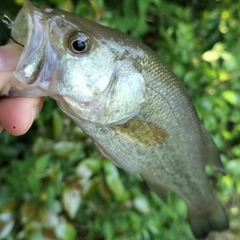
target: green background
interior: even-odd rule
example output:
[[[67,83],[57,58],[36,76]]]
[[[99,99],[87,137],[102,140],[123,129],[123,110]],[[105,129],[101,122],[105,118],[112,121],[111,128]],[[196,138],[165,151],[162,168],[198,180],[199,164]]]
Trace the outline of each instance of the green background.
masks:
[[[100,154],[90,139],[59,110],[51,99],[47,98],[43,110],[28,133],[20,137],[14,137],[5,132],[0,133],[0,239],[14,240],[18,239],[35,240],[49,239],[70,240],[78,239],[89,240],[93,239],[100,240],[104,239],[125,240],[159,239],[164,240],[180,239],[189,240],[193,239],[187,220],[185,204],[174,193],[169,193],[169,202],[167,206],[151,192],[138,174],[127,173],[117,168]],[[33,1],[36,6],[58,8],[77,13],[84,17],[119,30],[128,34],[150,46],[184,83],[197,109],[198,114],[207,130],[212,134],[221,154],[221,158],[226,170],[226,175],[218,175],[209,168],[206,169],[215,188],[216,194],[226,208],[230,218],[230,230],[222,233],[211,233],[207,240],[240,240],[240,144],[240,106],[239,83],[240,71],[239,67],[240,37],[240,2],[232,0],[219,1],[181,0],[124,0],[120,1],[100,0],[40,0]],[[6,14],[13,19],[22,5],[22,1],[2,1],[0,3],[0,12]],[[7,33],[0,27],[0,44],[6,44]]]

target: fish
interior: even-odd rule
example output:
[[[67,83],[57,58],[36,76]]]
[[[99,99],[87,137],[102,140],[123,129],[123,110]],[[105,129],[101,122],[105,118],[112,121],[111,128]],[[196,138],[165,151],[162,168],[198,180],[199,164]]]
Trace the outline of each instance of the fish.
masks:
[[[199,119],[194,106],[183,84],[170,69],[167,65],[163,63],[153,50],[142,43],[119,31],[82,18],[78,15],[61,10],[48,8],[42,9],[36,8],[29,0],[25,0],[23,7],[14,22],[12,29],[12,35],[20,44],[24,45],[23,51],[15,71],[13,80],[3,92],[10,97],[22,96],[29,97],[50,96],[56,101],[61,110],[67,114],[83,131],[90,136],[103,155],[110,159],[114,164],[128,172],[138,172],[152,190],[166,203],[168,190],[177,194],[187,205],[188,219],[193,235],[198,239],[203,239],[212,231],[222,231],[228,229],[229,225],[226,211],[214,194],[205,170],[206,165],[212,166],[220,171],[224,171],[217,148],[210,135],[204,128]]]

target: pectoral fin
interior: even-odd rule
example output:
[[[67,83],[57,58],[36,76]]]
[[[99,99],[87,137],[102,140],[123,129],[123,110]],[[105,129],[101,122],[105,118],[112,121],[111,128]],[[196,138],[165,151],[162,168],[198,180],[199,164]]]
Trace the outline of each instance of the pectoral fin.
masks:
[[[168,135],[166,131],[153,124],[141,121],[141,120],[132,119],[122,125],[113,129],[116,132],[124,135],[136,142],[137,142],[146,146],[152,146],[160,144],[166,141]]]

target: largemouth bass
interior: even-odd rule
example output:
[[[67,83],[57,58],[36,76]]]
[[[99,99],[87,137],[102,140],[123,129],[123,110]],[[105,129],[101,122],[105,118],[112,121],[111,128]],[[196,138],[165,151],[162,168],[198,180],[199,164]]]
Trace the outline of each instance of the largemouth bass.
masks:
[[[196,238],[203,238],[212,230],[221,231],[228,228],[228,219],[223,207],[214,195],[205,172],[205,165],[211,165],[221,170],[222,166],[215,144],[200,122],[193,105],[182,83],[151,49],[123,33],[84,19],[74,14],[60,10],[46,9],[41,10],[35,7],[27,0],[19,14],[12,29],[12,36],[25,46],[16,70],[14,74],[15,78],[4,92],[9,92],[9,96],[49,96],[55,99],[60,108],[84,131],[91,137],[102,153],[110,159],[118,166],[129,172],[139,172],[149,186],[162,200],[167,201],[167,190],[171,190],[181,197],[187,204],[189,221],[192,231]]]

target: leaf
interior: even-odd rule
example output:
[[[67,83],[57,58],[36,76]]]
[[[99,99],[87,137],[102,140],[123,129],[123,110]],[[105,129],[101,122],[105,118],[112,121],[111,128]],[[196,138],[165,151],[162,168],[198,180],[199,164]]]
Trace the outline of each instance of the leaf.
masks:
[[[202,55],[202,59],[205,61],[210,62],[214,62],[218,60],[222,55],[222,54],[224,51],[224,44],[219,42],[215,44],[211,50],[207,51]]]
[[[91,196],[96,190],[100,188],[101,178],[97,177],[95,177],[91,179],[86,182],[83,186],[83,195],[85,198]]]
[[[136,197],[133,201],[134,207],[139,211],[143,213],[148,213],[150,210],[149,206],[149,202],[148,202],[147,198],[143,197]]]
[[[49,209],[54,213],[59,214],[62,210],[62,205],[60,201],[58,200],[56,200],[51,202],[47,205],[48,209]]]
[[[47,139],[42,137],[37,137],[34,142],[33,149],[34,154],[37,155],[41,155],[47,153],[52,150],[53,145],[53,141],[51,139]]]
[[[46,154],[37,159],[36,164],[35,162],[35,167],[36,173],[40,174],[44,173],[50,160],[51,156],[50,154]]]
[[[55,234],[54,229],[50,229],[44,228],[46,229],[42,229],[42,233],[44,238],[44,240],[46,239],[47,240],[58,240]],[[41,240],[43,240],[42,238]]]
[[[225,100],[226,100],[233,105],[238,106],[239,106],[240,101],[240,97],[239,93],[236,92],[232,90],[227,90],[223,92],[223,96]]]
[[[220,57],[220,53],[212,50],[208,51],[207,51],[202,55],[202,59],[205,61],[209,62],[213,62],[217,61]]]
[[[28,238],[30,240],[43,240],[43,235],[41,230],[35,229],[29,233]]]
[[[125,190],[122,182],[119,176],[118,170],[116,166],[113,164],[107,159],[105,159],[103,163],[103,167],[106,174],[106,178],[105,176],[106,182],[107,184],[110,189],[115,195],[119,200],[123,200],[126,196],[125,194]]]
[[[98,172],[101,168],[101,163],[102,163],[100,159],[94,158],[87,158],[80,162],[76,169],[77,169],[83,165],[85,165],[89,167],[90,170],[91,168],[92,173],[94,173]]]
[[[233,193],[233,187],[234,183],[232,178],[229,176],[223,176],[221,180],[221,182],[223,185],[223,191],[229,195]]]
[[[240,157],[240,146],[238,145],[234,146],[232,149],[232,153],[236,156]],[[232,162],[232,161],[231,160],[231,162]]]
[[[77,212],[80,206],[81,202],[81,192],[79,187],[77,186],[65,186],[63,190],[62,197],[63,204],[64,208],[72,220],[73,219],[74,219]]]
[[[52,228],[56,227],[59,223],[59,219],[58,215],[50,211],[43,208],[41,209],[40,209],[38,213],[39,215],[39,219],[42,225],[43,226],[44,226],[48,228]]]
[[[53,147],[54,152],[55,150],[56,155],[63,157],[67,157],[69,155],[73,152],[75,147],[75,143],[74,142],[66,141],[60,141],[56,143],[55,143]]]
[[[53,130],[54,138],[57,139],[61,134],[63,130],[63,123],[62,123],[63,121],[58,111],[55,110],[53,113]]]
[[[76,168],[76,172],[77,176],[78,176],[82,179],[87,179],[91,177],[92,173],[91,169],[86,165],[85,164],[81,164]]]
[[[48,204],[52,204],[54,201],[57,193],[57,189],[56,189],[55,185],[53,185],[49,184],[45,189],[44,193],[43,191],[41,195],[41,200],[46,202]]]
[[[13,228],[14,224],[14,219],[12,213],[8,212],[7,212],[0,214],[0,239],[6,239],[10,232]]]
[[[8,202],[11,198],[11,191],[10,193],[11,189],[11,186],[4,186],[4,185],[0,187],[0,197],[1,195],[0,200],[0,205],[2,208],[2,205]]]
[[[40,185],[41,185],[39,176],[36,176],[38,175],[34,172],[32,172],[28,175],[27,179],[27,183],[32,193],[36,195],[36,194],[38,195],[40,191]]]
[[[63,223],[60,223],[56,229],[56,235],[62,240],[76,240],[76,231],[74,227],[70,224],[66,222],[61,222]]]
[[[24,224],[25,223],[35,220],[37,217],[38,208],[36,204],[32,201],[25,201],[22,206],[21,209],[21,220]]]
[[[240,179],[240,159],[236,160],[232,160],[228,162],[226,166],[226,170],[228,174],[229,175],[234,177],[236,181]],[[239,146],[238,149],[239,151]]]

